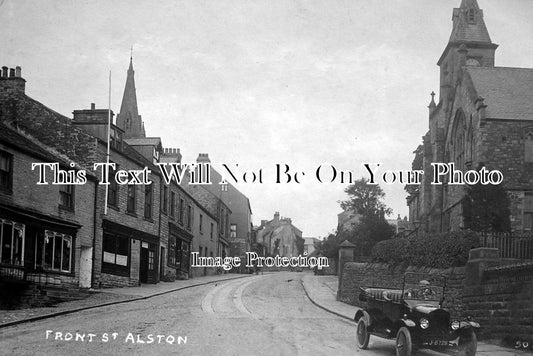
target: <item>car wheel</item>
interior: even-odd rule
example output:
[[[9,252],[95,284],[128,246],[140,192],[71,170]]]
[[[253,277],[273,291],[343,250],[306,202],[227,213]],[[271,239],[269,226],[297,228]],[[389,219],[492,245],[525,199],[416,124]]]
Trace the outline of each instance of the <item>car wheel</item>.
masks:
[[[362,317],[358,320],[357,325],[357,337],[356,335],[357,340],[357,344],[360,349],[367,349],[368,347],[370,335],[368,331],[368,327],[367,322],[366,322],[364,317]]]
[[[477,338],[475,333],[471,328],[469,331],[459,337],[458,346],[458,356],[475,356],[477,349]]]
[[[411,356],[412,354],[412,343],[410,331],[405,327],[401,327],[398,332],[397,334],[396,343],[396,355],[399,356]]]

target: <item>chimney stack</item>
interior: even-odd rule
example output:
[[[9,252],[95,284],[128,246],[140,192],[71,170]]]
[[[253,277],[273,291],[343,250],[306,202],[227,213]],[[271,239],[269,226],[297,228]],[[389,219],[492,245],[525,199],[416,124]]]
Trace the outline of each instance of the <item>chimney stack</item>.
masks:
[[[3,65],[0,78],[0,91],[8,93],[10,92],[14,92],[25,93],[25,80],[21,76],[21,69],[20,65],[15,68],[9,68]]]
[[[197,159],[197,163],[209,163],[211,162],[209,158],[207,153],[200,153]]]

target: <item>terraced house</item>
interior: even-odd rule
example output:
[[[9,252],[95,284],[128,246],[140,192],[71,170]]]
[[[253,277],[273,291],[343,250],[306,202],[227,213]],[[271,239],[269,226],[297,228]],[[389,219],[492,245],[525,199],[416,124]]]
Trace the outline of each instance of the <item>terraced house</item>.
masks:
[[[95,231],[95,199],[97,188],[97,180],[93,174],[86,174],[87,183],[79,185],[52,184],[55,179],[58,183],[63,176],[53,176],[51,169],[78,172],[95,158],[94,153],[97,144],[94,138],[83,134],[68,124],[67,119],[25,95],[25,80],[21,77],[21,68],[9,69],[3,66],[0,81],[0,244],[1,248],[0,273],[2,280],[21,280],[44,284],[87,287],[91,287],[93,238]],[[35,163],[47,164],[46,177],[40,177],[39,168]],[[58,148],[53,143],[66,137],[70,137]],[[46,135],[49,130],[55,133],[50,136]]]
[[[115,165],[106,172],[101,166],[94,170],[94,163],[105,163],[107,159],[108,118],[115,114],[107,109],[97,109],[94,103],[87,109],[74,110],[72,119],[61,115],[24,94],[26,82],[22,77],[20,68],[10,69],[3,67],[0,77],[0,243],[0,281],[17,280],[32,283],[52,283],[56,285],[87,288],[91,287],[130,286],[214,273],[215,269],[192,272],[189,260],[191,251],[198,251],[204,256],[225,256],[228,252],[229,221],[230,211],[221,199],[211,195],[207,200],[196,200],[194,191],[174,180],[167,184],[160,173],[158,163],[181,162],[180,149],[163,147],[160,137],[146,137],[143,120],[138,113],[133,64],[131,59],[120,112],[117,116],[117,125],[111,124],[109,134],[109,162]],[[70,176],[72,178],[85,171],[87,180],[80,184],[51,184],[53,179]],[[32,167],[32,163],[43,163],[48,184],[39,184],[39,167]],[[144,184],[135,172],[150,170],[150,184]],[[118,182],[115,178],[117,173],[123,174],[124,182]],[[66,172],[54,175],[53,169]],[[108,179],[108,184],[103,184],[104,177]]]

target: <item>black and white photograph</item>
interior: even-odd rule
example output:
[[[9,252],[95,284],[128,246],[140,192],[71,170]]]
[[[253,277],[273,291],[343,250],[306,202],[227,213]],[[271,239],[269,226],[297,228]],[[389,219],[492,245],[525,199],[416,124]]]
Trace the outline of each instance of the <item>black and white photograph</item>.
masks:
[[[498,356],[533,355],[533,41],[533,1],[529,0],[48,0],[0,0],[0,355],[239,355]]]

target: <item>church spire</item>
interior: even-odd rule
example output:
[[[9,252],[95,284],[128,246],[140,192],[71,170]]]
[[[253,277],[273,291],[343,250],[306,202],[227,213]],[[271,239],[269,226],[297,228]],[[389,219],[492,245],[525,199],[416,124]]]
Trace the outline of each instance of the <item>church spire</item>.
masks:
[[[134,74],[132,58],[132,52],[131,54],[129,67],[127,73],[127,77],[121,106],[119,114],[117,116],[117,126],[125,131],[125,138],[142,138],[146,137],[144,127],[141,116],[138,112]]]
[[[463,74],[463,67],[494,67],[495,59],[495,52],[498,46],[491,41],[483,16],[483,11],[479,6],[477,0],[461,0],[460,7],[453,9],[453,17],[452,15],[453,26],[449,41],[440,58],[437,63],[440,67],[440,94],[439,103],[443,103],[443,107],[445,112],[449,109],[455,93],[455,88],[458,82],[462,80]]]
[[[453,29],[449,41],[450,43],[463,42],[492,43],[486,26],[483,17],[483,10],[481,10],[476,0],[462,0],[461,3],[460,8],[455,8],[453,12]]]

